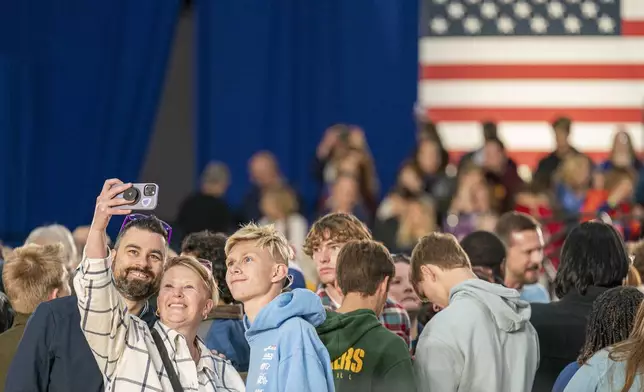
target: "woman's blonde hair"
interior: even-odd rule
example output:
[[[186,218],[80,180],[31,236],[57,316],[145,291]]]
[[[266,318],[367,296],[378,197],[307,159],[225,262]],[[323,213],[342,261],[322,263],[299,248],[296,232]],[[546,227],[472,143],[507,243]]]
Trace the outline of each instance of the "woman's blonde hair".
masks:
[[[604,185],[604,189],[610,192],[614,190],[624,181],[628,181],[634,184],[637,182],[637,174],[634,170],[630,169],[620,168],[614,168],[606,173]]]
[[[164,273],[173,267],[180,266],[186,267],[196,273],[201,279],[210,295],[209,296],[213,301],[216,306],[219,302],[219,293],[217,283],[214,279],[213,275],[206,265],[195,258],[191,256],[175,256],[177,257],[172,257],[167,260],[164,266]]]
[[[408,201],[409,204],[415,203],[421,206],[426,219],[426,227],[424,227],[421,235],[419,236],[417,232],[418,228],[412,226],[406,217],[401,220],[398,229],[396,237],[396,242],[399,247],[413,247],[419,239],[419,238],[432,232],[436,231],[436,214],[434,204],[427,198],[422,197],[417,199]]]
[[[632,263],[629,268],[629,270],[624,282],[624,286],[638,287],[642,285],[642,280],[640,274],[637,269]]]
[[[614,345],[610,351],[609,358],[614,361],[619,362],[625,362],[625,382],[621,392],[628,392],[633,385],[636,377],[644,368],[644,301],[639,307],[635,319],[634,324],[628,339]]]
[[[579,180],[579,169],[586,166],[590,170],[590,165],[588,159],[581,154],[572,154],[565,158],[560,165],[555,174],[556,179],[567,186],[574,187]]]
[[[299,206],[297,199],[293,190],[286,186],[280,186],[267,189],[262,196],[264,198],[272,198],[276,205],[279,210],[286,216],[288,216],[298,211]]]

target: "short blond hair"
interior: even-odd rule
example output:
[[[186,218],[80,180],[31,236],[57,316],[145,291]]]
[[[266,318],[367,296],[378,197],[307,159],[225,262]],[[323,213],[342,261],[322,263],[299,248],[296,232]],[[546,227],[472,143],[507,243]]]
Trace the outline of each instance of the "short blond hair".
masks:
[[[219,295],[218,286],[210,270],[196,258],[191,256],[176,256],[168,259],[164,266],[164,273],[173,267],[180,266],[186,267],[196,273],[201,279],[206,289],[209,293],[209,296],[213,301],[216,307],[219,301]]]
[[[68,282],[68,274],[65,265],[67,260],[64,248],[60,242],[46,245],[29,244],[16,248],[9,254],[4,267],[2,277],[7,295],[14,309],[18,312],[26,314],[32,313],[40,303],[47,301],[50,294],[54,289],[64,290]]]
[[[273,259],[279,263],[288,264],[289,260],[294,260],[294,253],[285,236],[275,228],[273,224],[265,225],[258,225],[254,223],[249,223],[238,230],[226,240],[225,251],[227,257],[232,248],[240,242],[254,241],[259,248],[267,250]]]

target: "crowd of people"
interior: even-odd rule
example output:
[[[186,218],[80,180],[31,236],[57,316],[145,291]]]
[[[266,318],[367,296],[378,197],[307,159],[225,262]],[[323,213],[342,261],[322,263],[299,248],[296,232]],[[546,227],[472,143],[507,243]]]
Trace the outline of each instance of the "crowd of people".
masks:
[[[396,185],[379,201],[379,185],[364,133],[358,128],[338,124],[327,131],[317,151],[314,168],[322,189],[314,212],[307,211],[297,191],[288,185],[271,153],[259,152],[248,165],[253,185],[237,211],[224,201],[230,174],[223,163],[212,163],[204,170],[200,191],[186,199],[174,224],[127,209],[129,201],[116,196],[133,185],[108,179],[98,195],[92,223],[73,232],[58,224],[35,229],[22,246],[4,250],[0,283],[0,391],[262,391],[640,391],[644,386],[644,311],[641,275],[644,271],[644,242],[639,242],[638,172],[641,168],[626,132],[617,131],[609,161],[596,163],[569,144],[570,120],[562,118],[553,123],[557,149],[543,159],[530,179],[519,175],[517,166],[508,156],[493,123],[482,124],[485,145],[455,161],[443,147],[435,125],[422,125],[416,149],[401,167]],[[113,243],[105,232],[113,216],[124,216],[123,224]]]
[[[461,156],[450,154],[444,147],[436,125],[430,122],[420,123],[416,146],[400,167],[394,186],[381,194],[379,179],[365,133],[358,127],[342,124],[330,127],[323,136],[312,164],[312,174],[320,183],[317,200],[304,200],[297,188],[282,173],[275,157],[268,151],[257,152],[249,161],[249,177],[252,184],[239,206],[230,206],[224,198],[231,178],[224,162],[213,162],[203,171],[201,189],[185,200],[174,223],[177,230],[186,233],[199,231],[230,232],[239,225],[250,221],[275,224],[296,248],[296,258],[306,258],[302,251],[303,241],[311,222],[329,212],[342,212],[354,214],[372,230],[375,239],[383,243],[392,252],[409,253],[419,238],[428,232],[439,231],[453,233],[459,240],[474,230],[492,231],[500,215],[513,210],[528,213],[543,223],[548,245],[546,252],[556,268],[563,240],[573,224],[606,215],[629,242],[640,238],[640,218],[644,201],[644,169],[634,150],[630,134],[621,128],[616,130],[608,159],[601,162],[594,162],[571,144],[572,120],[562,117],[552,123],[556,148],[539,162],[533,173],[525,173],[509,156],[494,122],[481,123],[483,143],[480,148]]]

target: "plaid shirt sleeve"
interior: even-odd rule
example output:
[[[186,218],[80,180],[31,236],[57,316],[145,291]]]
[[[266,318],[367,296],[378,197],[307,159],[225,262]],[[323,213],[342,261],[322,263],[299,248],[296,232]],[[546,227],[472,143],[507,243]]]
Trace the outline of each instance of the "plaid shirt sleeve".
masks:
[[[380,321],[386,328],[402,338],[411,350],[411,340],[410,338],[411,324],[409,316],[404,308],[400,305],[388,298],[386,302],[382,313],[380,317]]]
[[[129,325],[127,317],[127,307],[114,285],[112,271],[110,267],[112,262],[111,253],[107,259],[89,259],[84,257],[74,278],[74,285],[78,299],[78,304],[81,320],[81,328],[100,368],[105,377],[110,380],[116,368],[117,363],[125,350]]]

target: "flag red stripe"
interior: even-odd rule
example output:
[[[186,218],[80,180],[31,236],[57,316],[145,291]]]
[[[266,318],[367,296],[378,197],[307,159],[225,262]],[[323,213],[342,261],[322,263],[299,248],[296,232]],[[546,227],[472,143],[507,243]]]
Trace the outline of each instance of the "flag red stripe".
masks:
[[[550,153],[549,152],[543,151],[525,151],[508,149],[508,156],[513,159],[518,165],[526,165],[532,168],[536,168],[538,161]],[[582,151],[587,155],[595,162],[598,163],[608,159],[609,151]],[[450,151],[450,161],[456,163],[460,159],[459,158],[470,151],[456,151]]]
[[[622,28],[622,36],[644,36],[644,20],[623,20],[621,28]]]
[[[477,79],[644,79],[644,64],[621,64],[599,65],[584,64],[534,65],[511,65],[503,64],[469,65],[451,64],[453,65],[422,65],[421,70],[421,80],[445,80],[462,79],[466,80]]]
[[[428,108],[427,113],[428,117],[433,121],[437,122],[450,121],[480,121],[484,120],[497,121],[526,122],[534,122],[551,121],[560,116],[567,116],[579,122],[609,122],[614,123],[641,122],[643,118],[643,110],[639,108],[605,108],[601,109],[593,108],[475,108],[466,107],[462,108]]]

